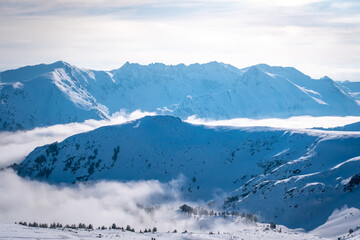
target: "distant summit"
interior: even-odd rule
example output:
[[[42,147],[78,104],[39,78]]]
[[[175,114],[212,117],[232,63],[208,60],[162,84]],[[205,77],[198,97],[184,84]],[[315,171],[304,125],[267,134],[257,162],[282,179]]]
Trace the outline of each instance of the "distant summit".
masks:
[[[143,65],[128,62],[118,69],[110,71],[100,71],[81,69],[63,61],[59,61],[54,63],[23,67],[18,69],[5,71],[0,73],[0,130],[9,130],[28,129],[56,124],[83,121],[87,119],[105,119],[121,109],[131,112],[137,109],[175,116],[185,119],[190,116],[195,115],[202,118],[223,119],[246,117],[251,118],[263,118],[274,117],[283,118],[302,115],[324,116],[329,115],[335,116],[360,115],[360,107],[357,102],[357,95],[350,90],[346,84],[342,85],[327,78],[316,80],[291,67],[274,67],[264,64],[260,64],[243,69],[239,69],[228,64],[213,62],[202,64],[195,63],[187,66],[183,64],[169,65],[158,63]]]

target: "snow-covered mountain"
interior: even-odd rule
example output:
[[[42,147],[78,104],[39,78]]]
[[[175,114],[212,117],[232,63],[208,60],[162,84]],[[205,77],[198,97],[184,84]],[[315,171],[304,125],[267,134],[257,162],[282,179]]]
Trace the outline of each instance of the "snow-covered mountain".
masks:
[[[314,80],[293,68],[273,67],[262,64],[243,69],[238,69],[230,65],[214,62],[199,64],[168,66],[160,63],[144,65],[126,63],[121,68],[110,71],[97,71],[81,69],[61,61],[48,65],[44,64],[6,71],[0,73],[0,130],[30,129],[35,127],[93,119],[107,118],[112,114],[122,109],[132,112],[137,109],[186,118],[192,115],[215,119],[225,119],[237,117],[263,118],[268,117],[288,117],[296,115],[312,115],[316,116],[329,115],[360,115],[360,107],[353,95],[345,91],[343,87],[328,78]]]
[[[360,143],[359,135],[341,135],[341,137],[334,135],[322,136],[315,142],[311,149],[301,158],[295,159],[274,169],[265,175],[260,175],[252,179],[232,193],[225,202],[225,206],[229,209],[246,209],[249,211],[257,211],[266,215],[266,219],[272,219],[277,222],[286,222],[288,227],[301,227],[308,230],[325,222],[334,210],[342,207],[346,205],[359,208],[360,180],[360,158],[359,153]]]
[[[90,132],[72,136],[60,143],[56,143],[36,148],[19,166],[14,166],[20,176],[55,183],[73,183],[79,181],[114,180],[140,180],[155,179],[166,182],[179,178],[179,188],[185,198],[192,200],[199,199],[209,201],[224,194],[229,194],[220,205],[229,210],[236,209],[247,210],[256,214],[266,221],[272,221],[292,227],[300,227],[312,229],[326,222],[333,210],[346,204],[350,207],[360,208],[358,199],[360,188],[360,134],[356,132],[347,132],[312,130],[287,130],[255,127],[247,128],[209,127],[184,123],[178,118],[167,116],[151,116],[120,125],[102,127]]]
[[[196,115],[203,118],[222,119],[226,119],[240,117],[261,118],[272,117],[286,117],[304,115],[320,116],[331,115],[359,115],[359,106],[352,97],[343,92],[331,79],[326,77],[318,80],[312,79],[293,68],[273,67],[263,64],[262,64],[243,69],[237,80],[233,83],[232,88],[225,91],[212,92],[204,95],[185,98],[177,107],[173,114],[184,117],[191,115]]]
[[[89,72],[83,71],[68,64],[63,62],[58,62],[48,65],[41,65],[25,67],[20,69],[7,71],[0,73],[0,97],[1,101],[0,106],[0,130],[7,130],[28,129],[41,126],[45,126],[57,124],[83,121],[87,119],[99,119],[107,117],[107,110],[105,106],[98,104],[96,100],[86,89],[90,82],[95,80]]]
[[[342,81],[344,82],[337,82],[338,86],[342,89],[352,97],[359,103],[360,103],[360,82]]]

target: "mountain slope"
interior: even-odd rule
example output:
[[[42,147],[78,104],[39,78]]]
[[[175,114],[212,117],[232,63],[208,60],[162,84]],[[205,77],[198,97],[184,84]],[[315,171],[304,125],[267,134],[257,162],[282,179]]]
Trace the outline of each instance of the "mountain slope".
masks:
[[[50,65],[42,65],[31,67],[27,67],[16,70],[3,72],[1,73],[0,94],[1,101],[0,108],[0,129],[7,130],[27,129],[42,126],[46,126],[61,123],[66,123],[82,121],[89,119],[99,119],[107,117],[106,108],[101,105],[96,103],[96,99],[89,94],[83,86],[85,81],[77,76],[76,68],[62,62],[58,62]]]
[[[170,181],[182,174],[190,181],[184,184],[183,191],[193,198],[211,199],[215,190],[220,186],[225,191],[230,191],[250,179],[251,175],[261,174],[280,162],[287,162],[293,157],[297,158],[306,153],[307,149],[317,137],[310,136],[306,138],[299,144],[298,140],[303,138],[302,134],[294,134],[262,128],[250,130],[242,130],[227,128],[208,128],[201,126],[196,126],[181,122],[180,119],[168,116],[160,116],[156,117],[148,117],[123,125],[99,128],[91,132],[73,136],[60,143],[56,143],[36,149],[19,165],[19,175],[51,182],[63,182],[88,181],[102,179],[131,180],[140,179],[158,179],[162,181]],[[291,146],[292,150],[288,155],[272,157],[278,153]],[[212,176],[222,176],[216,178]]]
[[[192,115],[205,118],[222,119],[245,117],[257,118],[278,117],[288,117],[296,115],[312,115],[316,116],[333,115],[343,116],[348,115],[360,115],[360,107],[353,96],[342,89],[340,85],[336,84],[329,78],[314,80],[293,68],[272,67],[262,64],[243,69],[238,69],[230,65],[214,62],[199,64],[168,66],[160,63],[144,65],[126,63],[121,68],[110,71],[97,71],[81,69],[61,61],[47,65],[30,66],[0,73],[0,130],[30,129],[36,127],[76,121],[81,121],[92,118],[97,119],[107,118],[112,114],[123,109],[130,112],[138,109],[186,118]]]
[[[360,105],[360,82],[356,82],[344,81],[342,82],[337,82],[338,86],[357,101]]]
[[[179,188],[185,198],[195,200],[199,199],[208,201],[224,193],[230,193],[223,204],[226,209],[243,209],[256,213],[267,221],[273,221],[293,227],[312,229],[324,223],[335,208],[340,208],[345,204],[358,208],[360,161],[360,134],[321,131],[317,130],[293,131],[265,128],[233,128],[196,126],[182,122],[177,118],[166,116],[154,116],[141,119],[122,125],[103,127],[90,132],[73,136],[61,142],[36,148],[17,168],[19,175],[53,183],[72,183],[77,181],[116,180],[126,180],[155,179],[167,182],[180,177]]]
[[[185,98],[171,113],[178,116],[185,117],[192,115],[196,115],[202,118],[223,119],[236,118],[240,116],[254,118],[283,117],[306,115],[318,116],[337,115],[358,115],[359,108],[354,99],[341,91],[334,83],[331,79],[326,78],[318,80],[312,79],[293,68],[272,67],[263,64],[244,69],[238,80],[234,82],[231,90],[224,91],[220,91],[199,96]]]
[[[300,227],[310,230],[315,226],[323,224],[335,209],[342,208],[345,204],[346,206],[359,208],[358,197],[360,193],[360,157],[354,155],[359,155],[358,150],[360,146],[358,137],[343,138],[343,135],[340,139],[336,138],[332,139],[321,139],[308,154],[280,166],[264,176],[255,177],[231,194],[225,204],[228,209],[246,209],[249,211],[257,211],[263,213],[267,219],[278,222],[286,222],[288,227]]]

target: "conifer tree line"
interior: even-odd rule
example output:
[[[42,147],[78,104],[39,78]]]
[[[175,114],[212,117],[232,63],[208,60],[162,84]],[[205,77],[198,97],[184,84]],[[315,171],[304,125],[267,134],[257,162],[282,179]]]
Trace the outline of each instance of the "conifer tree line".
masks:
[[[236,211],[229,212],[225,211],[221,212],[218,212],[211,210],[210,211],[204,208],[198,207],[192,207],[184,203],[179,209],[180,213],[195,216],[204,216],[217,217],[215,216],[221,217],[240,216],[248,221],[253,222],[257,222],[258,220],[256,215],[249,213],[245,214],[245,213],[240,214]],[[49,225],[46,223],[28,222],[30,223],[19,221],[21,222],[15,223],[17,224],[30,227],[46,228],[55,229],[74,229],[93,230],[95,229],[92,224],[78,223],[80,224],[68,224],[64,225],[60,223],[52,223]],[[96,228],[97,230],[105,230],[109,229],[126,231],[135,232],[135,229],[128,225],[124,228],[125,227],[119,227],[114,222],[111,226],[107,227],[103,225]],[[139,230],[139,233],[155,233],[158,231],[157,227],[147,228],[143,230]],[[270,226],[273,230],[276,226],[273,222]],[[176,228],[172,233],[177,233]],[[184,230],[186,231],[182,233],[186,233],[188,231]]]
[[[94,230],[95,228],[94,228],[92,224],[87,225],[83,223],[79,223],[78,225],[74,224],[68,224],[64,225],[60,223],[52,223],[49,225],[46,223],[28,222],[30,223],[20,221],[19,222],[15,222],[15,224],[23,225],[24,226],[41,228],[60,229],[74,229],[78,230],[79,229],[90,230]],[[114,222],[112,225],[108,227],[104,226],[100,226],[96,228],[97,230],[105,230],[109,229],[127,231],[135,232],[135,229],[133,228],[129,225],[126,226],[126,228],[122,227],[118,227]],[[143,230],[138,231],[141,233],[154,233],[158,231],[156,226],[151,229],[152,228],[146,228],[142,231]]]
[[[257,222],[258,220],[257,216],[251,213],[246,213],[248,214],[242,213],[240,214],[239,212],[235,211],[230,212],[226,211],[218,212],[211,210],[210,211],[206,209],[199,207],[191,207],[190,205],[184,204],[181,206],[180,207],[180,212],[184,213],[185,214],[189,215],[212,216],[221,216],[225,218],[228,216],[240,216],[251,222]]]

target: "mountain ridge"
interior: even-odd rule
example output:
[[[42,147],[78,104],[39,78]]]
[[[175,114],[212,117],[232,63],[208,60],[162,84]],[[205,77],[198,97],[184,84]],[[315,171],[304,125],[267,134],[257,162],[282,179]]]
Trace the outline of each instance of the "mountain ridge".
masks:
[[[210,62],[205,64],[175,65],[167,65],[160,63],[145,65],[127,62],[119,68],[109,71],[98,71],[78,68],[66,62],[60,61],[48,65],[43,64],[0,72],[0,130],[6,130],[11,131],[91,119],[106,119],[116,112],[123,110],[130,112],[139,110],[177,116],[183,119],[193,115],[203,118],[222,119],[245,117],[249,118],[286,117],[305,115],[323,116],[334,115],[340,116],[351,115],[360,115],[360,107],[354,94],[330,79],[315,80],[291,67],[274,67],[264,64],[259,64],[243,69],[239,69],[231,65],[217,62]]]
[[[55,143],[36,148],[25,160],[16,167],[20,176],[56,184],[107,180],[126,181],[155,179],[161,182],[168,182],[181,178],[178,183],[179,191],[185,199],[208,201],[216,200],[216,205],[229,211],[236,210],[253,212],[266,221],[273,221],[295,228],[313,229],[324,223],[335,208],[342,208],[345,203],[350,207],[360,208],[356,197],[360,190],[358,178],[360,167],[360,134],[356,132],[344,132],[313,130],[290,130],[259,127],[236,128],[232,127],[210,127],[185,123],[178,118],[170,116],[149,116],[123,124],[98,128],[93,131],[72,136],[59,143]],[[293,217],[302,213],[301,217]]]

